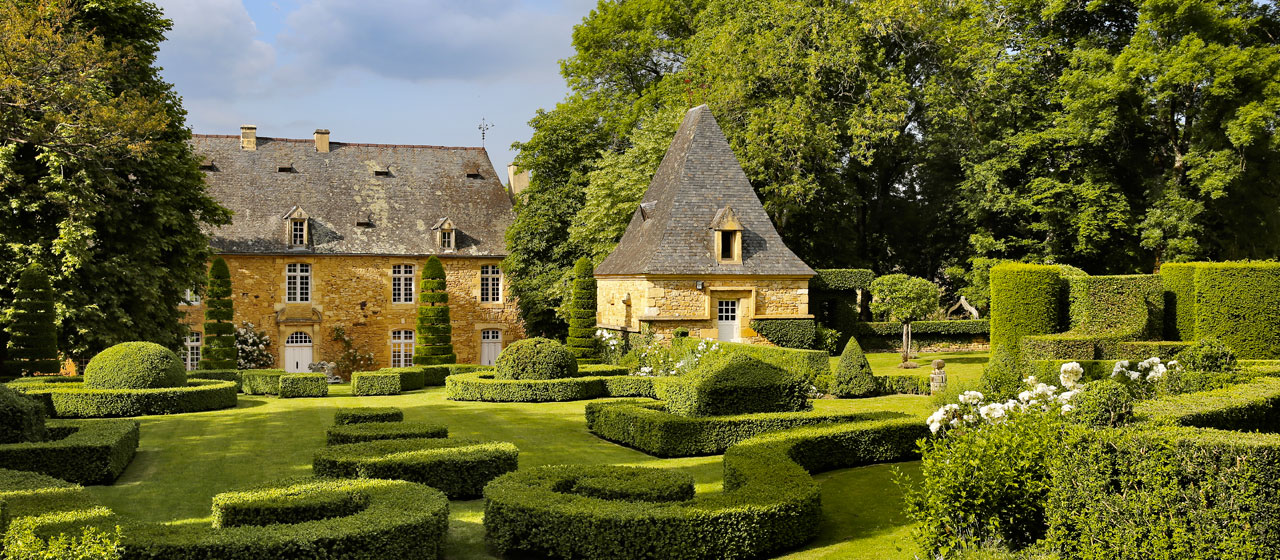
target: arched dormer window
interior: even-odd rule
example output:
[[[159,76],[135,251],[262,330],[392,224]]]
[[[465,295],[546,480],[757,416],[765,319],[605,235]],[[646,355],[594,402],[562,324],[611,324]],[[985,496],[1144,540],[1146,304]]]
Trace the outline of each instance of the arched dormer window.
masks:
[[[285,232],[286,242],[291,249],[305,249],[310,244],[309,227],[309,215],[299,207],[295,206],[282,217],[285,224]]]
[[[447,218],[442,218],[431,228],[436,231],[437,243],[441,250],[446,252],[456,250],[457,240],[456,229],[453,222]]]
[[[727,205],[718,211],[712,221],[710,228],[714,237],[713,243],[717,264],[742,264],[742,244],[743,228],[733,209]]]

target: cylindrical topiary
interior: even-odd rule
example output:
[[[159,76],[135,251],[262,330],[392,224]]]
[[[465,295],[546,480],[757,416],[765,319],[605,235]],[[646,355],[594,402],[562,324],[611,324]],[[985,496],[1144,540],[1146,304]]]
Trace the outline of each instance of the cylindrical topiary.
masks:
[[[599,344],[595,338],[596,320],[596,296],[597,290],[590,259],[583,256],[575,263],[570,296],[567,303],[568,325],[567,345],[571,354],[579,364],[594,364],[600,362]]]
[[[206,307],[205,314],[203,349],[199,365],[200,369],[233,369],[237,367],[237,348],[235,342],[235,329],[232,321],[234,315],[229,268],[223,258],[219,257],[214,260],[210,268],[208,293],[205,302]]]
[[[839,361],[830,389],[832,395],[842,398],[852,398],[874,396],[877,389],[875,378],[867,360],[856,338],[850,337]]]
[[[44,408],[39,402],[23,394],[4,386],[0,384],[0,444],[43,441],[46,437],[45,417]]]
[[[434,255],[429,257],[423,269],[423,276],[419,298],[421,303],[418,309],[417,327],[413,363],[419,365],[432,365],[456,363],[457,359],[451,341],[451,327],[446,278],[442,262]]]
[[[187,385],[187,379],[182,362],[174,352],[158,344],[147,342],[126,342],[110,347],[93,357],[85,368],[84,383],[85,387],[109,389],[137,389],[178,387]]]
[[[11,326],[5,366],[11,375],[29,376],[39,373],[57,373],[60,369],[52,287],[48,276],[39,264],[32,264],[23,271],[19,280],[13,305],[14,309]]]
[[[543,338],[530,338],[514,342],[501,352],[496,362],[495,379],[544,380],[575,377],[578,373],[578,364],[565,346],[554,340]]]

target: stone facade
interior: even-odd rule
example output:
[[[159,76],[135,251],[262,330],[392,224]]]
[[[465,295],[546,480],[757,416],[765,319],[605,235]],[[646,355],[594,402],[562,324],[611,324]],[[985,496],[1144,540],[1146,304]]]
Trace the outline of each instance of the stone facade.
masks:
[[[808,307],[808,277],[754,277],[732,276],[726,277],[704,276],[676,277],[619,277],[597,276],[597,323],[602,328],[630,332],[651,332],[660,340],[667,340],[675,329],[683,327],[695,338],[720,338],[718,324],[713,315],[715,302],[724,299],[738,300],[740,332],[732,337],[742,342],[764,344],[769,343],[749,327],[751,319],[782,319],[811,318]]]
[[[391,274],[393,265],[413,264],[415,273],[415,295],[420,286],[421,272],[428,256],[366,256],[301,254],[293,255],[257,255],[223,254],[231,273],[236,327],[247,321],[269,334],[277,368],[283,368],[284,340],[294,332],[306,332],[313,340],[312,361],[333,361],[340,351],[340,344],[331,340],[332,327],[342,325],[352,339],[356,348],[373,354],[377,367],[389,367],[391,363],[391,332],[397,330],[415,330],[418,302],[391,303]],[[510,296],[506,279],[502,278],[501,301],[497,303],[480,303],[480,269],[482,265],[498,265],[501,258],[443,256],[441,260],[445,267],[453,328],[453,344],[459,363],[479,363],[482,329],[501,330],[503,346],[525,336],[516,303]],[[311,303],[285,303],[286,266],[289,262],[311,264]],[[203,331],[203,305],[185,306],[188,326],[195,332]]]

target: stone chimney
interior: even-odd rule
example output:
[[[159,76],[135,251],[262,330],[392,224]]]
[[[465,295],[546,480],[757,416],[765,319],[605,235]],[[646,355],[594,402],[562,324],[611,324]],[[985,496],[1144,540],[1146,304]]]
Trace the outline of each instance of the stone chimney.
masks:
[[[330,152],[329,142],[330,132],[328,129],[316,129],[314,133],[315,144],[315,148],[318,153],[326,153]]]
[[[530,173],[527,171],[521,171],[514,163],[510,163],[507,167],[509,189],[512,195],[516,195],[529,186],[530,180]]]
[[[254,125],[243,125],[240,127],[241,131],[241,149],[243,150],[256,151],[257,145],[256,131],[257,127]]]

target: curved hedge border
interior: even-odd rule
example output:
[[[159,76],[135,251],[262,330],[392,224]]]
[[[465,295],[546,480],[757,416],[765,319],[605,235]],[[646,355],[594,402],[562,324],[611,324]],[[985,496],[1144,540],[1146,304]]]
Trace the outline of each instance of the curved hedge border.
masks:
[[[51,512],[81,509],[92,503],[81,485],[40,473],[0,468],[0,499],[11,519],[16,517],[45,514]],[[0,525],[0,534],[4,533]]]
[[[291,523],[217,528],[187,524],[125,524],[124,557],[131,559],[200,560],[227,559],[280,560],[313,557],[371,560],[390,558],[410,560],[430,560],[438,558],[448,525],[448,501],[440,491],[417,484],[394,480],[333,480],[295,483],[279,488],[263,488],[247,493],[235,493],[239,497],[256,494],[286,508],[293,500],[292,495],[316,488],[367,495],[367,504],[362,511],[345,516]],[[215,504],[226,495],[214,497]]]
[[[1280,378],[1268,377],[1258,377],[1246,383],[1209,391],[1168,396],[1136,403],[1134,408],[1135,416],[1142,420],[1157,424],[1244,431],[1280,432]]]
[[[587,404],[585,412],[588,430],[598,437],[633,448],[658,457],[680,457],[721,454],[732,445],[763,433],[819,424],[841,422],[860,422],[881,420],[901,415],[885,412],[832,413],[814,412],[794,412],[749,414],[726,416],[688,417],[665,412],[665,402],[643,403],[632,401],[611,401]]]
[[[377,396],[396,395],[400,393],[402,388],[400,375],[394,372],[357,372],[352,375],[352,394],[356,396]]]
[[[590,376],[547,380],[508,380],[494,379],[492,373],[483,372],[460,374],[448,377],[445,382],[447,399],[461,401],[508,402],[557,402],[612,397],[624,397],[628,396],[653,397],[653,378],[626,375],[626,369],[613,366],[605,366],[612,369],[599,369],[604,373]],[[583,365],[583,369],[587,371],[596,366]]]
[[[186,372],[188,379],[206,379],[228,381],[234,381],[238,391],[242,392],[242,386],[243,382],[240,370],[229,369],[223,370],[194,370]]]
[[[245,394],[254,395],[279,395],[279,380],[281,376],[286,375],[285,370],[267,369],[262,370],[247,370],[241,371],[242,385],[242,389]]]
[[[188,413],[236,407],[237,401],[237,391],[235,382],[197,379],[188,381],[188,387],[148,389],[96,389],[86,388],[80,383],[36,384],[32,383],[14,384],[10,386],[42,401],[53,416],[68,418],[97,418]]]
[[[1004,263],[992,267],[990,274],[990,301],[989,318],[991,351],[993,356],[1003,347],[1012,354],[1019,352],[1022,337],[1028,335],[1050,334],[1058,331],[1063,319],[1061,311],[1065,285],[1061,268],[1053,265],[1038,265],[1015,263]]]
[[[362,478],[402,480],[419,483],[441,490],[452,500],[479,496],[485,485],[499,475],[516,470],[518,463],[518,450],[513,444],[505,442],[484,442],[465,439],[419,438],[386,440],[331,446],[316,452],[313,461],[313,470],[317,476],[340,478]]]
[[[395,368],[383,368],[375,371],[375,373],[395,373],[400,375],[401,392],[417,390],[433,386],[444,386],[447,376],[481,370],[493,370],[492,366],[485,366],[474,364],[443,364],[439,365],[421,366],[423,365]]]
[[[81,484],[110,484],[121,474],[135,454],[139,440],[139,424],[132,420],[105,420],[91,421],[69,420],[48,421],[47,426],[51,440],[0,445],[0,468],[41,473],[63,480]]]
[[[403,412],[400,408],[392,407],[356,407],[340,409],[335,412],[334,425],[344,425],[371,422],[399,422],[403,420]]]
[[[1053,359],[1086,360],[1109,358],[1119,355],[1120,345],[1124,342],[1159,339],[1163,329],[1164,286],[1160,277],[1153,275],[1124,275],[1120,276],[1075,276],[1067,278],[1069,301],[1070,330],[1063,333],[1024,337],[1022,343],[1029,359]]]
[[[425,422],[413,422],[391,421],[389,422],[366,422],[335,426],[328,429],[326,433],[326,438],[327,445],[338,445],[371,441],[399,439],[428,438],[448,438],[448,429],[444,425]]]
[[[729,559],[761,557],[801,545],[816,535],[822,523],[820,488],[808,473],[875,463],[899,461],[916,457],[915,440],[927,434],[927,429],[917,417],[893,420],[806,428],[763,435],[735,445],[724,456],[724,492],[698,495],[687,501],[608,500],[566,492],[586,477],[619,476],[618,467],[549,466],[523,470],[501,477],[486,486],[484,523],[488,541],[502,554],[520,552],[569,558],[600,558]]]

